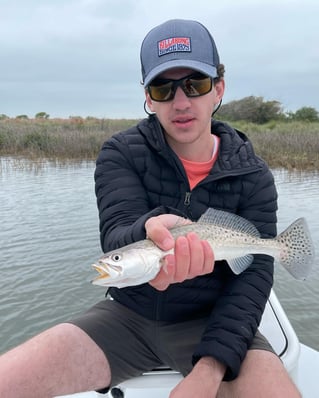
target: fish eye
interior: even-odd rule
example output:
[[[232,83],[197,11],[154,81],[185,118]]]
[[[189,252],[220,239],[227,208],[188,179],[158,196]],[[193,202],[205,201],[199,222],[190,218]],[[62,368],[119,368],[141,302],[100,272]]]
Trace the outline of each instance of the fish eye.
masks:
[[[122,255],[118,253],[116,253],[112,255],[111,258],[114,262],[118,262],[122,260]]]

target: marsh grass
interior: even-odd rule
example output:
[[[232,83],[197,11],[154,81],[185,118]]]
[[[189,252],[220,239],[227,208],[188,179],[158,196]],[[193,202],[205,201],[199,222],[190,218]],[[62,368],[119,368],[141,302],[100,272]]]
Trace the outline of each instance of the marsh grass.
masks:
[[[126,129],[136,124],[138,120],[121,119],[72,118],[68,119],[10,119],[0,120],[0,156],[10,156],[27,158],[31,160],[46,159],[59,162],[95,160],[104,141],[116,132]],[[286,169],[307,170],[319,170],[319,123],[283,122],[271,122],[263,125],[241,122],[231,122],[233,126],[244,132],[252,140],[257,154],[267,161],[271,168],[281,167]]]
[[[74,118],[68,119],[10,119],[0,120],[0,156],[21,156],[30,159],[46,158],[51,159],[58,159],[62,161],[67,159],[80,160],[90,160],[95,159],[104,141],[115,132],[126,129],[136,123],[137,121],[122,119],[123,120],[102,119],[88,118],[90,119]]]
[[[319,123],[293,122],[273,122],[263,125],[249,124],[245,123],[234,125],[240,130],[246,133],[253,143],[255,151],[259,156],[266,160],[269,165],[273,168],[280,168],[302,170],[319,170]]]

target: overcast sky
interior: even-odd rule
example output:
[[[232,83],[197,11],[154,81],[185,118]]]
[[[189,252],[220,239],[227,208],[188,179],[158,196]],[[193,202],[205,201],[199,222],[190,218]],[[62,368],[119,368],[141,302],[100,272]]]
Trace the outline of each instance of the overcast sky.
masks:
[[[243,98],[250,95],[261,96],[266,100],[278,100],[285,110],[294,111],[306,105],[319,110],[319,0],[131,0],[0,0],[0,113],[12,117],[22,114],[32,117],[39,112],[47,112],[51,117],[90,116],[113,118],[138,118],[144,116],[143,106],[144,100],[140,71],[139,56],[140,45],[146,33],[156,25],[172,18],[194,19],[203,23],[209,29],[216,41],[221,60],[226,66],[226,91],[224,102]]]

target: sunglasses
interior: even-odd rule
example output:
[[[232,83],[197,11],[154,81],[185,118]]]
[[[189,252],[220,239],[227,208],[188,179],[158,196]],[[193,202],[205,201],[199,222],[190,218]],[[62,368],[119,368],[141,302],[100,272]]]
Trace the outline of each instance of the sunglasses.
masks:
[[[212,78],[201,73],[194,73],[178,80],[170,79],[157,78],[152,81],[147,88],[149,94],[152,100],[159,102],[164,102],[172,100],[174,98],[177,88],[180,87],[183,91],[187,97],[198,97],[204,95],[208,93],[212,90]]]

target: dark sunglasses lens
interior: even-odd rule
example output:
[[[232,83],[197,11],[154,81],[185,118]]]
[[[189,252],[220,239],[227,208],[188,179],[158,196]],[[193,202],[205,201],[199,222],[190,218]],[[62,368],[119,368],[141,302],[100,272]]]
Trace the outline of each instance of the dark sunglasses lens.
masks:
[[[212,79],[209,77],[204,77],[200,78],[193,78],[185,79],[183,82],[183,90],[188,97],[195,97],[204,95],[210,92],[212,88]]]
[[[177,88],[180,86],[188,97],[195,97],[199,96],[204,95],[210,92],[212,88],[212,80],[210,77],[200,74],[194,74],[179,80],[171,80],[157,79],[153,81],[151,85],[148,86],[148,91],[152,100],[162,102],[169,101],[173,99]]]
[[[160,84],[156,84],[156,83],[149,86],[148,85],[148,89],[151,99],[155,101],[168,101],[172,99],[173,97],[173,82],[171,81],[166,83]]]

